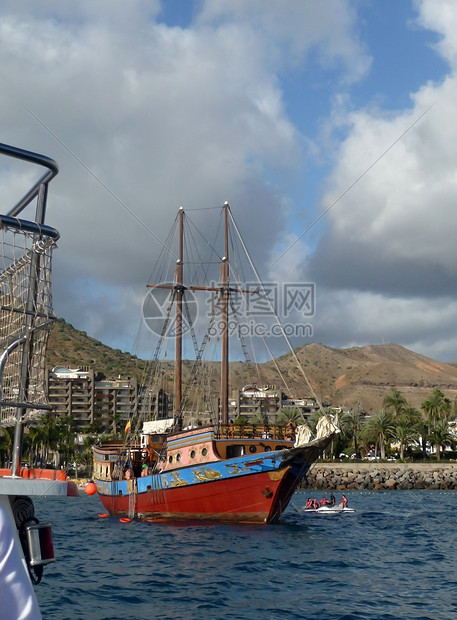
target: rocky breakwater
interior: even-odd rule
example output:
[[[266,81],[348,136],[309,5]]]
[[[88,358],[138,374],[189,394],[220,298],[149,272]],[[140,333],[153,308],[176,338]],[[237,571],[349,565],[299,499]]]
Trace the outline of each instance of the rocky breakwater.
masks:
[[[303,489],[338,490],[364,489],[369,490],[442,489],[457,489],[457,463],[434,464],[428,463],[414,464],[398,463],[377,463],[316,463],[301,485]]]

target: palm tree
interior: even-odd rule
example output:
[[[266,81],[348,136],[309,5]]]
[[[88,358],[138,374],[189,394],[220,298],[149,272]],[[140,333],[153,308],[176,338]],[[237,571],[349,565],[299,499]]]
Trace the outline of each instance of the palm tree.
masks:
[[[353,442],[354,452],[359,457],[359,442],[365,419],[365,417],[359,410],[352,410],[342,415],[338,422],[344,438],[349,439]]]
[[[14,427],[2,427],[0,430],[0,454],[4,457],[0,460],[6,460],[9,464],[12,459],[12,450],[14,435]]]
[[[46,464],[49,460],[49,454],[51,450],[57,450],[57,444],[56,419],[52,413],[45,413],[40,419],[39,426],[41,427],[43,434],[43,459]]]
[[[420,405],[430,423],[434,423],[441,418],[447,418],[451,413],[452,408],[450,399],[446,398],[443,392],[437,388],[434,390],[429,399],[426,400]]]
[[[30,464],[32,467],[37,464],[38,456],[40,460],[40,465],[44,460],[44,448],[46,441],[46,434],[45,430],[43,426],[39,425],[39,426],[30,426],[27,433],[29,442],[29,456]]]
[[[386,395],[383,401],[383,407],[388,411],[392,411],[394,419],[397,419],[402,412],[408,405],[406,398],[397,389],[393,389],[390,394]]]
[[[415,426],[410,424],[406,418],[404,418],[395,423],[392,433],[392,437],[399,445],[400,459],[403,460],[404,458],[404,452],[408,445],[416,440],[418,436],[418,430]]]
[[[290,422],[292,422],[297,425],[304,421],[304,416],[302,411],[297,407],[286,407],[279,409],[276,418],[276,422],[279,426],[283,426]]]
[[[446,421],[446,426],[447,428],[449,419],[452,415],[452,410],[451,401],[447,398],[445,396],[443,392],[437,388],[432,392],[431,396],[422,403],[421,406],[423,413],[423,421],[421,429],[422,443],[422,449],[425,455],[426,451],[426,443],[429,436],[432,442],[431,435],[433,427],[440,421]],[[437,453],[437,460],[439,457]]]
[[[65,464],[71,460],[74,453],[75,442],[74,441],[74,422],[72,416],[68,415],[57,419],[55,432],[56,446],[60,456],[62,456]]]
[[[429,436],[431,442],[435,445],[436,449],[436,456],[437,460],[440,460],[441,452],[441,447],[451,444],[455,440],[454,436],[450,433],[449,429],[448,420],[442,419],[433,424],[430,429]]]
[[[393,436],[394,426],[393,415],[385,409],[381,409],[381,411],[368,417],[365,422],[363,435],[365,440],[368,442],[373,442],[375,445],[375,452],[377,455],[378,446],[383,460],[385,457],[385,449],[387,440]]]
[[[407,406],[401,413],[398,421],[403,424],[408,424],[411,426],[416,426],[420,424],[423,419],[419,410],[412,406]]]

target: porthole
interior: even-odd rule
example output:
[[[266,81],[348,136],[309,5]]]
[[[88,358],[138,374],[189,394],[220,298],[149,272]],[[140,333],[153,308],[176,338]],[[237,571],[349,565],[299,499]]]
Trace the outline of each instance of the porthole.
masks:
[[[196,455],[195,450],[192,450],[190,453],[190,458],[194,459]]]
[[[257,447],[255,445],[251,445],[249,448],[249,452],[254,453],[257,451]]]
[[[176,456],[176,461],[179,462],[181,461],[181,455],[179,452]]]
[[[204,448],[202,450],[202,455],[204,458],[207,454],[207,450],[208,449]]]
[[[168,462],[171,464],[173,461],[173,457],[170,455],[168,458]]]
[[[271,451],[271,446],[265,446],[265,452],[267,452]]]

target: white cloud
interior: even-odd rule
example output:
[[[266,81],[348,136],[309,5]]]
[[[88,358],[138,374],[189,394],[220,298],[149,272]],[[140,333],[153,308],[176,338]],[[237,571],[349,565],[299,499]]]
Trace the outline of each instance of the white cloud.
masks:
[[[310,53],[316,51],[320,63],[326,68],[337,66],[344,68],[344,75],[341,79],[351,82],[363,76],[369,68],[370,58],[363,50],[354,27],[356,15],[350,3],[339,0],[328,0],[324,3],[295,0],[279,3],[274,0],[252,0],[248,2],[241,0],[206,0],[197,23],[207,24],[225,29],[227,23],[235,24],[245,32],[245,37],[249,39],[257,38],[259,45],[275,71],[285,66],[295,66],[305,63]]]
[[[331,345],[376,340],[374,307],[385,309],[397,298],[387,326],[400,341],[405,317],[418,305],[433,324],[436,341],[450,322],[436,318],[440,304],[432,300],[433,314],[427,314],[424,299],[446,299],[457,281],[455,239],[456,172],[456,85],[453,71],[442,83],[426,82],[411,98],[411,108],[388,114],[368,100],[366,107],[355,109],[349,89],[369,73],[371,59],[368,45],[361,41],[355,3],[331,0],[325,3],[224,0],[196,3],[194,20],[188,28],[171,27],[158,21],[164,4],[147,0],[64,3],[57,1],[4,1],[0,7],[0,97],[3,141],[50,155],[58,161],[62,170],[50,189],[48,221],[63,233],[55,259],[55,304],[57,313],[98,339],[126,350],[136,335],[141,298],[161,246],[154,237],[164,240],[178,208],[213,207],[229,200],[241,230],[245,232],[255,263],[263,274],[292,237],[286,215],[294,211],[286,184],[298,183],[308,159],[302,144],[312,144],[314,155],[331,142],[316,143],[291,121],[283,83],[288,71],[318,71],[333,78],[339,89],[338,106],[327,123],[337,158],[322,205],[327,208],[430,104],[437,102],[420,122],[366,174],[327,216],[327,233],[316,249],[316,239],[303,241],[269,270],[271,278],[315,280],[320,292],[317,339]],[[439,52],[454,66],[453,3],[435,0],[419,3],[421,25],[440,33]],[[406,341],[425,345],[425,321],[411,322]],[[18,175],[4,192],[17,191]],[[341,130],[348,136],[338,148]],[[338,302],[340,312],[329,312]]]
[[[71,11],[57,3],[45,3],[40,10],[17,11],[14,4],[0,6],[0,61],[7,67],[0,96],[5,126],[3,141],[53,156],[59,163],[62,171],[50,190],[49,221],[61,230],[60,253],[56,255],[56,287],[55,300],[57,312],[79,327],[96,326],[94,336],[110,341],[118,340],[121,329],[110,312],[109,320],[90,319],[90,305],[117,294],[118,300],[126,299],[123,312],[118,306],[118,321],[128,325],[127,308],[132,292],[143,289],[160,244],[146,232],[146,228],[163,240],[178,207],[213,207],[229,200],[245,225],[255,222],[254,254],[264,261],[284,229],[282,200],[277,190],[268,183],[264,170],[296,167],[301,157],[298,134],[286,116],[275,77],[265,64],[264,41],[245,39],[235,23],[223,31],[205,25],[187,30],[171,28],[153,21],[145,3],[130,3],[131,15],[126,12],[125,3],[115,3],[106,16],[107,4],[80,3]],[[88,277],[98,284],[85,289]],[[91,175],[78,163],[77,158],[91,171]],[[22,104],[40,120],[41,126]],[[51,132],[68,150],[54,140]]]
[[[453,70],[441,83],[428,82],[412,96],[412,108],[387,115],[381,110],[366,108],[348,114],[349,131],[337,154],[337,163],[329,181],[330,189],[323,199],[323,209],[333,203],[357,179],[362,176],[327,215],[328,228],[311,262],[311,272],[321,287],[328,308],[338,308],[337,334],[322,321],[322,337],[342,345],[355,342],[376,342],[386,334],[389,340],[409,344],[424,353],[457,358],[456,341],[445,336],[454,330],[454,313],[449,321],[449,305],[457,284],[456,208],[457,200],[457,176],[455,164],[457,157],[457,80]],[[438,29],[443,38],[438,48],[451,62],[454,37],[450,26],[456,14],[453,2],[420,2],[422,24]],[[452,19],[444,17],[450,12]]]

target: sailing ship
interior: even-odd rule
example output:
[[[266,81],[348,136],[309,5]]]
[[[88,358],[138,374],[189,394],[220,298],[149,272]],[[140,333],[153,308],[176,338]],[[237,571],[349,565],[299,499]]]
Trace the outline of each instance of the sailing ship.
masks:
[[[0,143],[0,155],[46,169],[41,177],[7,213],[0,216],[0,427],[15,427],[11,462],[0,470],[0,583],[2,595],[2,617],[40,617],[32,584],[40,583],[44,566],[55,560],[51,525],[40,522],[35,513],[35,500],[50,496],[78,496],[76,485],[67,479],[64,470],[27,468],[22,463],[22,451],[25,428],[50,409],[47,401],[45,358],[48,334],[54,317],[51,293],[51,257],[60,233],[45,223],[48,189],[49,184],[59,171],[55,161],[45,156]],[[35,209],[34,220],[27,220],[19,217],[29,205]]]
[[[154,521],[200,520],[265,524],[279,522],[293,495],[311,466],[330,443],[338,431],[333,417],[327,414],[320,417],[314,438],[307,424],[300,425],[296,434],[285,427],[274,424],[265,417],[262,424],[236,424],[229,416],[229,320],[232,296],[253,294],[259,291],[243,287],[236,278],[231,279],[229,252],[233,245],[229,239],[229,220],[233,222],[229,204],[225,203],[221,210],[224,252],[220,259],[220,278],[214,285],[186,284],[184,280],[184,268],[192,268],[184,255],[184,209],[180,208],[177,219],[178,249],[173,282],[153,285],[155,292],[165,292],[169,299],[163,306],[175,308],[173,321],[161,333],[160,341],[166,333],[173,333],[175,344],[173,416],[144,422],[137,432],[129,431],[125,440],[102,441],[93,447],[94,464],[93,479],[101,502],[110,515],[130,519],[135,518]],[[183,339],[192,320],[184,305],[186,296],[197,291],[208,291],[218,300],[221,356],[220,397],[210,422],[184,426],[184,406],[186,399],[183,384]],[[197,348],[196,359],[201,358],[201,349]],[[208,331],[202,341],[208,343]]]

